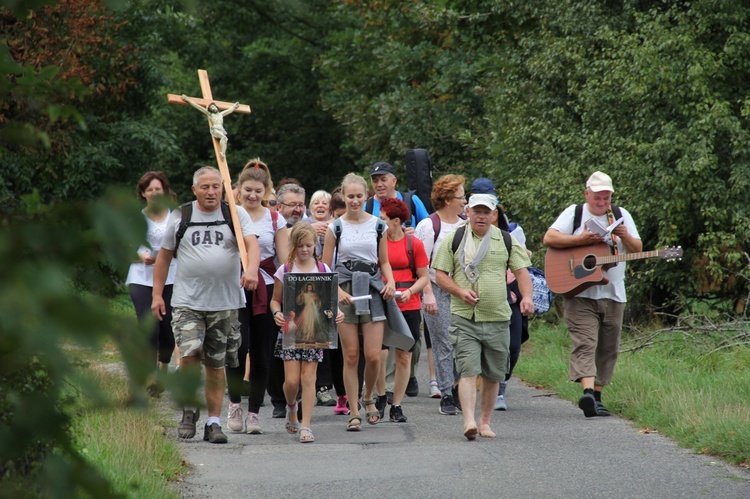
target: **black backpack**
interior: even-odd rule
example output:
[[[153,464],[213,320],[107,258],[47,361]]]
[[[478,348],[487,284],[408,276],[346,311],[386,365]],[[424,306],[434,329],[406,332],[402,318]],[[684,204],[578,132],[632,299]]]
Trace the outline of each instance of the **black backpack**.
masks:
[[[221,211],[224,219],[210,222],[192,222],[193,202],[191,201],[181,205],[181,219],[180,224],[176,233],[176,240],[174,254],[175,258],[177,255],[177,251],[186,231],[188,227],[197,226],[210,226],[229,225],[232,235],[236,236],[234,226],[232,222],[229,204],[223,200],[221,202]]]
[[[455,254],[456,250],[457,251],[466,229],[466,225],[463,225],[458,228],[454,234],[451,247],[451,251]],[[508,260],[506,261],[506,265],[509,260],[512,249],[512,242],[510,233],[504,230],[500,229],[502,234],[503,239],[507,252],[508,256]]]
[[[410,194],[415,193],[423,203],[426,209],[428,214],[435,212],[434,211],[431,201],[432,185],[433,187],[431,163],[426,149],[410,149],[405,154],[405,166],[407,178],[407,184]]]

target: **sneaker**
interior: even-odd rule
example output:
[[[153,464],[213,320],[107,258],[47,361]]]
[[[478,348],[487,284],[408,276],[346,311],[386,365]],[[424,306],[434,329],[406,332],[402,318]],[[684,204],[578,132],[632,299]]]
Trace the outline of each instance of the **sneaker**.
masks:
[[[226,435],[222,432],[221,425],[214,423],[209,426],[208,425],[204,426],[204,435],[203,440],[212,443],[227,443],[228,440]]]
[[[452,397],[456,411],[461,413],[461,405],[458,387],[458,385],[454,385],[452,388]]]
[[[505,411],[507,410],[507,405],[505,401],[504,395],[498,395],[496,401],[494,405],[494,410]]]
[[[429,387],[430,397],[440,399],[441,397],[441,393],[438,387],[436,379],[435,380],[434,378],[430,380]]]
[[[184,439],[190,439],[194,437],[196,433],[196,424],[199,418],[200,413],[199,410],[193,411],[191,410],[183,409],[182,419],[178,427],[178,437]]]
[[[383,396],[378,395],[376,398],[375,404],[376,408],[379,412],[380,418],[380,420],[384,420],[385,410],[385,409],[387,405],[387,395],[383,395]]]
[[[250,412],[246,418],[246,430],[247,434],[262,434],[262,432],[258,416],[258,414]]]
[[[419,393],[419,388],[418,383],[416,377],[410,377],[405,391],[405,394],[410,397],[416,397]]]
[[[332,406],[336,405],[336,402],[327,389],[322,389],[316,393],[317,402],[316,405],[321,406]]]
[[[395,422],[404,423],[402,422],[407,422],[407,417],[403,413],[401,405],[392,405],[390,409],[389,415],[390,417],[390,421]]]
[[[277,419],[284,419],[286,416],[286,409],[285,405],[283,406],[274,406],[272,414],[272,418]]]
[[[345,395],[341,396],[337,396],[336,405],[334,409],[334,415],[349,415],[350,411],[348,407],[348,397]]]
[[[595,405],[596,415],[600,417],[604,417],[611,416],[611,414],[609,410],[604,406],[602,402],[598,401],[596,401]]]
[[[242,432],[244,429],[244,423],[243,412],[241,404],[236,404],[230,403],[229,408],[227,421],[227,425],[230,430],[236,432]]]
[[[596,405],[596,401],[594,395],[590,393],[585,393],[579,400],[578,404],[579,408],[583,411],[586,417],[593,417],[597,416]]]
[[[439,407],[439,413],[445,415],[456,415],[456,410],[453,399],[451,395],[444,395],[441,399]]]

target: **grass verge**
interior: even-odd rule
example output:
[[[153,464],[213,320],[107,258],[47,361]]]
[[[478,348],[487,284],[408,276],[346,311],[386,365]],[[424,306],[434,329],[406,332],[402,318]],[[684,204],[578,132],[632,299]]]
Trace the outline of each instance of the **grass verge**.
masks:
[[[608,408],[615,413],[631,420],[645,431],[658,432],[674,440],[680,445],[696,452],[718,456],[732,463],[747,467],[750,463],[750,398],[750,349],[746,345],[709,354],[704,345],[692,341],[683,335],[664,333],[660,341],[647,348],[620,354],[612,385],[605,389],[604,400]],[[580,385],[568,381],[569,336],[564,325],[554,326],[534,320],[529,341],[524,346],[520,361],[516,367],[515,374],[528,383],[546,388],[571,401],[577,401],[581,394]]]
[[[127,497],[146,497],[177,498],[181,495],[173,484],[184,471],[184,463],[176,445],[165,436],[166,427],[173,424],[172,413],[160,399],[151,399],[148,408],[130,406],[131,399],[127,375],[124,370],[117,347],[110,342],[97,348],[74,349],[69,352],[74,363],[80,366],[80,375],[71,385],[76,386],[72,432],[82,455],[111,482],[115,491]],[[128,294],[121,294],[110,301],[111,311],[126,321],[135,321],[135,315]]]
[[[126,379],[120,374],[92,368],[88,374],[110,399],[111,407],[104,408],[82,395],[78,401],[72,431],[82,455],[105,475],[111,482],[115,491],[127,497],[146,497],[177,498],[181,496],[170,482],[177,480],[185,468],[177,446],[165,436],[165,427],[168,423],[167,417],[156,407],[139,409],[126,406],[129,396]]]

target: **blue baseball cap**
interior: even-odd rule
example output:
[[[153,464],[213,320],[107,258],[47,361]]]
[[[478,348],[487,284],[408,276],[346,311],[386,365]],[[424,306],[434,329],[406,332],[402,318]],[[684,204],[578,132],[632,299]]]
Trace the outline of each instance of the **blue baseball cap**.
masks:
[[[474,180],[471,185],[470,190],[470,194],[488,194],[495,195],[496,193],[494,184],[491,180],[487,178],[482,177]]]

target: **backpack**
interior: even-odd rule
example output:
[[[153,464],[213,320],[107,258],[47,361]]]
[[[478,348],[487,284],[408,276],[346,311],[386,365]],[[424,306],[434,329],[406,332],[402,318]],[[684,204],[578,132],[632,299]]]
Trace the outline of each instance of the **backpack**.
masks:
[[[533,292],[532,298],[535,309],[534,313],[540,315],[548,311],[552,305],[554,297],[547,284],[544,272],[536,267],[530,265],[527,269],[530,275]],[[452,243],[451,249],[454,254],[457,251],[466,229],[466,225],[457,228]],[[512,242],[510,233],[501,229],[509,259],[512,246]]]
[[[532,299],[535,307],[534,314],[540,315],[546,312],[551,308],[554,301],[554,296],[547,284],[544,272],[540,269],[531,265],[528,269],[532,283],[533,293]]]
[[[340,218],[336,218],[331,224],[336,241],[335,246],[336,261],[338,260],[339,248],[339,242],[340,236],[342,232],[342,223]],[[376,231],[377,235],[376,237],[378,252],[379,250],[379,244],[386,227],[385,222],[381,219],[378,218],[376,224]]]
[[[211,226],[228,225],[231,231],[232,235],[236,237],[234,226],[232,222],[229,204],[223,199],[220,204],[221,211],[224,219],[210,222],[192,222],[193,203],[192,201],[182,204],[180,208],[181,212],[181,219],[180,224],[176,233],[176,240],[174,254],[176,258],[179,246],[188,227],[197,226]]]
[[[466,229],[466,225],[461,225],[456,231],[453,238],[452,243],[451,250],[453,254],[457,251]],[[511,254],[512,246],[512,242],[510,233],[504,230],[500,229],[502,234],[503,239],[507,252],[508,256],[508,260],[506,260],[506,266]]]
[[[429,219],[431,220],[434,234],[433,244],[436,243],[439,236],[441,225],[441,221],[437,212],[434,212],[429,215]],[[458,217],[462,220],[466,220],[466,216],[463,214],[459,214]]]
[[[405,154],[405,166],[407,178],[407,184],[410,194],[415,193],[423,203],[428,213],[432,213],[434,210],[431,202],[432,184],[432,172],[431,163],[426,149],[409,149]]]
[[[574,218],[573,225],[573,232],[575,232],[580,225],[582,221],[583,205],[578,203],[575,208]],[[622,212],[619,206],[611,205],[611,210],[616,220],[622,217]]]
[[[392,268],[392,270],[406,270],[407,268],[411,270],[412,277],[415,282],[418,278],[417,272],[414,259],[414,255],[412,239],[412,235],[405,234],[407,242],[407,247],[408,267],[404,268]]]

